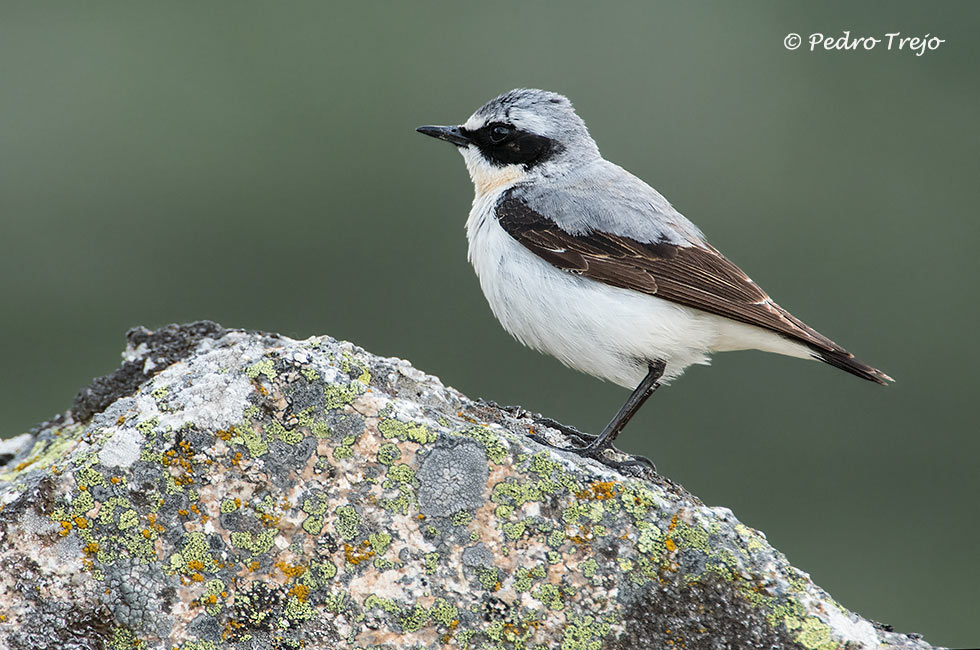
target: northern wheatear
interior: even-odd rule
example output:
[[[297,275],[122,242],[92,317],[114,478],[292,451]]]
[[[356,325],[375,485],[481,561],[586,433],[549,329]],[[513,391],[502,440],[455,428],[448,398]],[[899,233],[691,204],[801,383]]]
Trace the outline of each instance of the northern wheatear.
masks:
[[[689,364],[707,363],[712,353],[750,348],[824,362],[864,379],[883,384],[892,378],[869,366],[780,307],[738,267],[707,243],[701,231],[649,185],[601,156],[594,140],[566,97],[542,90],[516,89],[489,101],[460,126],[422,126],[417,131],[455,144],[463,156],[476,190],[466,226],[470,258],[491,308],[503,327],[523,344],[556,357],[567,366],[635,390],[603,432],[572,452],[610,463],[602,454],[658,385],[678,377]]]

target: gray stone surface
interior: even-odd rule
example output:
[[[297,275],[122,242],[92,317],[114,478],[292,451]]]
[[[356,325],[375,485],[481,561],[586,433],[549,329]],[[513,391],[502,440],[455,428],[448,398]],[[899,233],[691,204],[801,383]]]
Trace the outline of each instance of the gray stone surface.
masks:
[[[558,443],[561,435],[522,413],[471,400],[400,360],[375,357],[348,343],[322,337],[303,341],[199,323],[131,331],[122,368],[79,393],[70,412],[0,447],[0,648],[179,648],[186,650],[229,648],[436,648],[584,650],[650,648],[804,648],[810,650],[931,647],[916,636],[897,634],[848,612],[726,508],[710,508],[662,475],[625,476],[597,463],[545,448],[527,437],[532,430]]]

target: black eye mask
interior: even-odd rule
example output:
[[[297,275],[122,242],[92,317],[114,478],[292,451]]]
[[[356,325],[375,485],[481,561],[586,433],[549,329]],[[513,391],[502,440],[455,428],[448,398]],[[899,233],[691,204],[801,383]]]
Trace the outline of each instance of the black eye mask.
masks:
[[[466,135],[476,144],[487,160],[496,165],[501,166],[520,164],[530,168],[546,160],[560,150],[560,145],[549,138],[518,129],[511,124],[492,123],[473,131],[467,131]]]

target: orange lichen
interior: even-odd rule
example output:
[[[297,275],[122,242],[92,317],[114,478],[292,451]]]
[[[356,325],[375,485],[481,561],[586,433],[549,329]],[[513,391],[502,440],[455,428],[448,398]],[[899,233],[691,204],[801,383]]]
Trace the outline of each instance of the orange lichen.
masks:
[[[269,513],[262,513],[259,518],[262,523],[268,528],[273,528],[278,526],[280,520],[280,516],[275,516]]]
[[[283,561],[279,561],[274,564],[278,568],[286,575],[291,578],[295,579],[301,576],[306,572],[307,568],[306,566],[301,564],[291,565],[287,562]]]
[[[575,494],[577,498],[582,499],[596,500],[600,501],[614,498],[621,492],[621,487],[619,483],[610,481],[594,482]]]
[[[441,641],[443,644],[447,644],[451,642],[453,632],[459,624],[459,619],[453,619],[448,626],[448,631],[441,636]]]
[[[308,586],[301,584],[296,583],[288,592],[295,595],[298,600],[305,602],[308,598],[309,592],[310,590]]]
[[[371,558],[376,553],[371,549],[369,541],[364,540],[361,545],[362,549],[358,549],[348,544],[344,544],[344,552],[346,561],[355,566]]]

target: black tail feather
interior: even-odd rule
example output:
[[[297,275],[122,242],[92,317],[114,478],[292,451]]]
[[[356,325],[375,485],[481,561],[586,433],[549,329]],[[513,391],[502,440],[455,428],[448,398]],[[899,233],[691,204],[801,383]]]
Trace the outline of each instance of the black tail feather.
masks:
[[[842,349],[828,349],[815,346],[811,346],[814,357],[826,363],[863,379],[884,385],[894,381],[890,376],[879,370],[856,360],[853,355]]]

